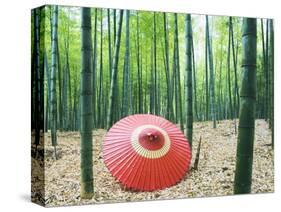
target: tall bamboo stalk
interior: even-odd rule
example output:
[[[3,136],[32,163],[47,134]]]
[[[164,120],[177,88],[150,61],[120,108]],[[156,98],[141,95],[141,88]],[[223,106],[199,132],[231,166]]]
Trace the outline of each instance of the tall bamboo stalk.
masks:
[[[167,118],[170,120],[174,119],[173,118],[173,108],[171,90],[172,92],[170,76],[169,55],[169,39],[167,25],[167,17],[166,13],[163,13],[164,25],[164,37],[165,47],[165,51],[166,69],[165,67],[166,73],[167,93]]]
[[[125,48],[124,69],[123,70],[123,85],[122,104],[122,116],[125,116],[129,114],[129,93],[128,91],[130,90],[129,85],[129,80],[130,62],[130,11],[128,10],[126,10],[126,29]]]
[[[193,94],[192,81],[192,53],[191,55],[192,49],[192,44],[191,17],[188,13],[185,18],[185,38],[186,46],[185,55],[185,59],[186,67],[185,65],[186,77],[186,105],[186,136],[188,139],[191,148],[192,148],[192,144],[193,124],[193,99],[192,92]]]
[[[113,120],[113,106],[114,94],[113,96],[114,91],[116,88],[117,80],[118,64],[119,58],[119,54],[121,39],[122,24],[123,18],[123,10],[120,10],[120,12],[118,26],[115,44],[113,61],[112,72],[112,77],[110,85],[109,97],[109,101],[107,117],[107,123],[106,125],[109,129],[112,124]]]
[[[256,38],[257,34],[256,19],[252,18],[243,18],[242,37],[242,76],[241,80],[240,101],[240,105],[239,122],[237,148],[236,165],[234,187],[234,194],[251,193],[252,174],[253,152],[254,141],[255,125],[255,114],[256,92],[256,61],[257,45]]]
[[[50,77],[51,83],[51,94],[50,98],[51,108],[50,113],[51,111],[51,134],[52,146],[54,146],[55,152],[55,157],[57,158],[56,154],[57,138],[56,132],[57,130],[57,107],[56,88],[56,72],[58,71],[57,62],[57,46],[58,38],[57,34],[58,20],[58,6],[54,6],[53,12],[52,23],[52,41],[51,39],[52,47],[52,53],[51,58],[52,62],[51,69],[51,79]]]
[[[35,121],[35,141],[36,149],[37,151],[37,146],[39,145],[40,139],[40,127],[41,129],[40,122],[40,115],[42,111],[41,110],[40,106],[41,106],[40,102],[42,101],[40,98],[40,81],[41,83],[40,76],[40,72],[43,70],[40,70],[40,21],[40,8],[36,8],[34,11],[34,51],[35,56],[34,60],[35,60],[34,66],[35,78],[34,80],[35,84],[35,89],[34,93],[35,99],[34,98],[35,104],[34,110],[35,114],[34,113]]]
[[[207,34],[208,53],[209,58],[209,62],[210,78],[210,87],[211,105],[211,113],[213,124],[213,128],[216,128],[216,118],[215,101],[215,87],[214,72],[213,57],[212,46],[210,37],[209,28],[208,16],[206,16]]]
[[[80,132],[81,136],[80,151],[80,163],[81,177],[80,175],[81,191],[80,189],[82,199],[91,199],[93,195],[93,170],[92,147],[92,91],[92,66],[91,55],[92,51],[91,30],[91,8],[82,8],[81,11],[81,68],[81,82],[80,86],[81,92],[80,96],[81,100],[81,121]]]

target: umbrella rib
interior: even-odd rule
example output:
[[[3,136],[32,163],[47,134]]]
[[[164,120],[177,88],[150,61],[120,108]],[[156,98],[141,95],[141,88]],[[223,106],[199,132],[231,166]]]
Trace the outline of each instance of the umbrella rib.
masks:
[[[129,173],[128,173],[126,178],[123,180],[126,181],[128,177],[132,174],[133,168],[131,166],[131,164],[135,164],[134,163],[139,156],[136,152],[133,157],[132,155],[132,157],[129,164],[128,164],[126,169],[124,170],[124,174],[130,167],[131,169],[129,171]],[[131,185],[131,182],[128,182],[129,185]],[[132,177],[131,180],[134,180],[132,178],[134,177]],[[122,177],[123,176],[119,177],[122,178]]]
[[[121,160],[121,162],[119,164],[123,162],[125,164],[123,161],[127,160],[127,157],[128,159],[130,155],[131,156],[134,152],[136,156],[137,155],[137,151],[136,153],[135,151],[132,147],[132,153],[131,153],[125,157],[123,158],[125,159]],[[118,174],[120,172],[121,168],[119,168],[116,172],[115,174]],[[122,168],[124,166],[123,164]],[[126,166],[129,167],[129,166],[130,165]],[[128,169],[127,167],[126,171]],[[131,162],[132,164],[132,161]]]
[[[140,166],[141,170],[140,169],[139,174],[137,180],[135,182],[136,185],[135,188],[139,188],[140,187],[139,184],[142,174],[141,176],[142,171],[143,173],[144,166],[143,165],[145,160],[143,157],[142,160],[141,159],[138,167],[139,168]]]
[[[169,186],[174,180],[174,179],[178,178],[174,175],[174,172],[171,172],[171,167],[170,160],[165,159],[168,157],[166,157],[160,158],[163,160],[162,165],[166,167],[165,171],[166,169],[166,175],[169,177],[167,178],[164,177],[166,184],[166,186]]]
[[[156,173],[155,178],[155,184],[157,189],[160,189],[164,187],[166,185],[162,184],[164,183],[162,179],[166,179],[164,178],[163,177],[163,176],[160,171],[162,169],[158,169],[160,168],[159,163],[159,159],[155,159],[155,165],[156,169],[155,167],[156,172],[154,173]],[[158,181],[157,179],[158,177]]]
[[[107,157],[109,155],[113,156],[116,155],[112,153],[116,153],[117,154],[120,150],[121,149],[125,148],[125,150],[131,149],[130,148],[130,147],[124,144],[123,144],[118,147],[120,148],[109,149],[105,149],[106,151],[103,155]],[[121,153],[125,152],[123,151],[121,152],[119,153]]]
[[[169,156],[171,155],[167,155],[167,157],[166,157],[168,161],[170,161],[171,168],[170,171],[173,170],[172,173],[176,175],[174,175],[175,177],[174,179],[176,180],[177,178],[177,180],[183,175],[179,169],[178,168],[177,164],[175,164],[175,161],[178,161],[174,158],[172,161],[171,158]]]
[[[117,162],[115,161],[121,158],[119,157],[121,157],[129,152],[130,152],[130,147],[127,147],[125,151],[121,152],[119,156],[117,156],[118,154],[117,153],[112,156],[105,159],[107,161],[108,160],[112,160],[106,164],[108,165],[110,165],[114,162]],[[127,158],[125,156],[121,161],[120,159],[121,162]],[[118,157],[115,157],[116,156]]]
[[[127,165],[124,161],[128,159],[127,158],[132,156],[134,153],[133,151],[129,154],[122,160],[117,164],[116,165],[114,168],[114,169],[116,168],[118,168],[114,171],[114,176],[116,176],[120,182],[121,180],[121,179],[123,175],[124,174],[122,174],[117,177],[118,173],[123,170],[124,171],[128,169],[129,166],[126,166],[128,167],[124,170],[123,168],[126,164]],[[117,165],[121,165],[119,166],[117,167]]]
[[[171,122],[159,116],[143,114],[137,114],[128,116],[120,120],[110,129],[107,135],[104,139],[103,148],[103,159],[108,169],[117,180],[128,188],[144,191],[151,191],[164,188],[175,184],[183,178],[190,165],[191,155],[189,144],[180,129]],[[160,147],[149,146],[140,144],[139,135],[145,129],[150,129],[148,128],[156,129],[163,135],[164,145]]]
[[[187,160],[184,161],[184,158],[183,157],[179,157],[179,156],[176,151],[173,150],[171,151],[176,153],[174,154],[175,160],[174,160],[175,162],[177,158],[178,165],[177,163],[178,166],[176,166],[177,169],[178,167],[179,166],[184,169],[186,168],[188,168],[188,162]],[[186,161],[187,161],[187,163],[185,163]],[[185,156],[187,156],[186,154]],[[187,164],[187,167],[186,166]]]

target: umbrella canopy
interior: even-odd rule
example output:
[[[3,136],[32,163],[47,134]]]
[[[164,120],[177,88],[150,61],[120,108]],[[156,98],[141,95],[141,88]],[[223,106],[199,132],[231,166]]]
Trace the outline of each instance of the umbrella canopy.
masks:
[[[191,157],[189,144],[183,134],[174,124],[163,118],[158,116],[146,114],[130,115],[122,119],[112,126],[105,137],[103,145],[103,157],[105,164],[114,177],[127,188],[140,191],[151,191],[165,188],[174,185],[182,179],[189,168]]]

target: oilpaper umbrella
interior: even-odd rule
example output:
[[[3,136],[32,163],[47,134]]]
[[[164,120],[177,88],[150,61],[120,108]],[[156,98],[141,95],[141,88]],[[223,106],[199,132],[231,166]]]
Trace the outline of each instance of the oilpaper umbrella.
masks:
[[[171,122],[159,116],[143,114],[129,116],[122,119],[112,126],[105,137],[103,145],[103,159],[107,168],[119,182],[129,189],[140,191],[150,191],[162,189],[174,185],[182,179],[188,170],[190,164],[191,156],[189,144],[181,131]]]

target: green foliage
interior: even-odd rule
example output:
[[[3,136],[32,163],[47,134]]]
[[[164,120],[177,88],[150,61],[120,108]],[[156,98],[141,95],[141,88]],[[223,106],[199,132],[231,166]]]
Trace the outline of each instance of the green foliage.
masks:
[[[166,26],[164,22],[163,13],[159,12],[135,11],[131,10],[129,16],[129,38],[126,42],[126,24],[122,25],[119,59],[117,70],[116,87],[114,94],[114,112],[113,123],[125,115],[137,113],[157,113],[177,123],[182,119],[186,121],[186,104],[183,100],[180,104],[177,94],[183,99],[186,95],[186,86],[183,86],[186,79],[184,67],[185,67],[185,18],[185,14],[177,14],[178,36],[177,44],[175,40],[175,21],[174,14],[166,13]],[[227,60],[229,31],[229,18],[220,16],[209,16],[209,34],[211,38],[213,61],[214,93],[214,112],[218,120],[232,118],[229,93],[231,93],[232,105],[237,111],[239,106],[237,97],[241,84],[241,31],[242,19],[238,17],[232,17],[232,23],[233,39],[231,45],[229,65],[230,87],[228,80],[228,64]],[[79,124],[79,91],[78,87],[80,80],[79,70],[81,70],[81,47],[80,8],[59,6],[58,21],[58,37],[59,61],[61,65],[60,87],[58,80],[56,84],[58,104],[58,121],[61,117],[68,122],[74,122],[66,127],[62,130],[78,130]],[[113,61],[113,55],[115,43],[114,26],[117,33],[118,10],[106,9],[95,9],[91,11],[92,17],[92,29],[95,25],[95,17],[97,13],[97,32],[92,31],[92,43],[96,45],[96,55],[92,54],[93,67],[95,62],[95,75],[93,108],[96,112],[100,106],[101,117],[105,117],[108,113],[107,109],[109,105],[108,97],[110,89],[110,65]],[[211,114],[211,100],[206,106],[205,39],[205,17],[201,15],[192,15],[192,34],[195,64],[193,64],[194,80],[194,96],[193,107],[194,111],[193,118],[199,121],[209,119],[211,115],[206,116],[206,111]],[[257,46],[257,77],[258,100],[256,115],[262,119],[265,115],[265,83],[262,53],[262,39],[258,35]],[[45,42],[47,61],[51,61],[51,18],[53,12],[51,6],[46,6],[44,10]],[[69,85],[72,89],[63,94],[62,88],[64,79],[68,78],[64,71],[67,66],[69,67],[69,81],[65,85]],[[105,127],[105,119],[99,121],[93,117],[94,128]],[[100,90],[100,79],[102,73],[102,99],[98,101]],[[126,67],[129,60],[128,76],[122,74]],[[177,63],[179,75],[175,73],[174,63]],[[173,57],[175,49],[179,49],[177,58]],[[129,52],[126,57],[126,43],[129,43]],[[62,96],[67,96],[67,103],[63,103]],[[261,34],[261,28],[258,24],[258,34]],[[70,44],[68,49],[65,44],[66,40]],[[102,41],[102,61],[101,57],[101,39]],[[154,13],[155,17],[155,35],[154,32]],[[60,112],[60,103],[64,107]],[[179,83],[174,77],[181,79]],[[183,110],[179,113],[179,105]],[[237,67],[236,72],[237,76],[235,78],[235,67]],[[207,89],[209,97],[211,91]],[[126,93],[123,89],[125,83]],[[238,117],[238,111],[234,115]],[[110,20],[110,31],[108,26]],[[154,34],[156,39],[154,44]],[[57,72],[55,77],[59,77]],[[68,113],[64,112],[67,108]]]

